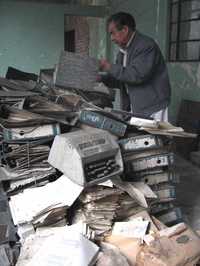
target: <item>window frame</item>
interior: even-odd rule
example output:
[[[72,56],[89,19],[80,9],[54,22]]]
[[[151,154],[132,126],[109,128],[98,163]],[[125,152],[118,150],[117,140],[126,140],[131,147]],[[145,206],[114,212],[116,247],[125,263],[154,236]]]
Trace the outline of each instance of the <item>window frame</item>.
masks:
[[[194,0],[169,0],[168,3],[169,16],[168,29],[168,61],[171,62],[199,62],[200,60],[200,56],[196,59],[180,59],[180,45],[186,43],[192,43],[199,42],[200,45],[200,36],[199,39],[188,39],[190,38],[181,40],[180,38],[181,28],[181,24],[184,23],[190,23],[194,21],[199,21],[200,23],[200,16],[199,18],[181,19],[182,3],[196,1]],[[177,20],[173,21],[172,13],[174,5],[177,5]],[[175,40],[172,40],[172,29],[173,25],[177,25],[177,29],[176,38]],[[172,45],[175,45],[176,49],[175,54],[175,59],[172,57],[171,52]]]

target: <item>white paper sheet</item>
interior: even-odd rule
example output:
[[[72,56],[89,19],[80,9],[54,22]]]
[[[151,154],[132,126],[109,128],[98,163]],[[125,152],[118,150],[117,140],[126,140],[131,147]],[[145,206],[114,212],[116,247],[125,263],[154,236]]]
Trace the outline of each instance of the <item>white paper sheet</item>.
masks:
[[[113,235],[117,235],[127,237],[139,238],[143,239],[146,233],[148,225],[149,225],[149,221],[144,221],[141,216],[137,218],[128,222],[116,222],[113,227],[112,233]]]
[[[59,179],[44,186],[40,187],[27,189],[23,192],[11,197],[10,206],[13,218],[15,224],[26,223],[24,222],[29,222],[39,213],[48,208],[49,209],[57,207],[71,206],[80,194],[84,187],[78,185],[74,183],[67,177],[63,175]]]
[[[139,127],[157,128],[158,128],[158,123],[154,120],[146,119],[135,117],[131,117],[130,122],[129,121],[130,125],[133,125]]]
[[[143,182],[131,182],[133,183],[128,183],[132,186],[138,189],[143,193],[146,198],[157,198],[157,196],[148,185]]]
[[[58,232],[56,235],[48,237],[43,243],[40,249],[26,266],[36,266],[40,265],[45,266],[87,266],[91,264],[97,255],[99,249],[98,246],[93,243],[80,234],[73,231],[71,232],[67,230],[67,231]]]

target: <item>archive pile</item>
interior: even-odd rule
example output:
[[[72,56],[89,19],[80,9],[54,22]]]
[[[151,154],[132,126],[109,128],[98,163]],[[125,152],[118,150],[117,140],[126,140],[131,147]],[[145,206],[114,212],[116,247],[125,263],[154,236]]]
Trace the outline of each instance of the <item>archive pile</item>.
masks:
[[[161,237],[160,233],[164,226],[148,214],[152,214],[168,225],[175,224],[181,220],[180,209],[176,207],[175,185],[177,181],[176,174],[173,169],[174,156],[171,152],[168,144],[169,140],[167,136],[194,137],[170,125],[162,125],[152,121],[133,118],[132,114],[112,109],[113,95],[110,90],[101,84],[95,84],[97,72],[97,61],[74,54],[62,52],[57,71],[47,70],[42,70],[39,77],[30,73],[25,73],[10,67],[6,78],[0,78],[0,95],[1,99],[0,112],[1,137],[0,156],[1,161],[0,174],[1,185],[8,196],[14,223],[13,228],[17,227],[22,246],[18,266],[26,265],[33,266],[40,264],[49,265],[56,261],[60,265],[66,265],[66,261],[74,265],[91,265],[95,263],[100,266],[108,254],[114,258],[119,258],[121,265],[134,265],[126,249],[127,244],[136,247],[138,251],[144,248],[139,255],[135,250],[133,258],[142,264],[142,260],[146,262],[142,252],[149,253],[148,246]],[[188,228],[184,226],[184,231],[188,232],[187,237],[193,239],[195,248],[199,241]],[[8,241],[18,245],[18,238],[14,232]],[[194,248],[193,257],[196,261],[200,255]],[[8,259],[4,264],[14,263],[16,259]],[[15,249],[11,254],[18,253]],[[5,248],[2,252],[8,252]]]
[[[176,184],[179,180],[178,175],[175,171],[173,166],[174,162],[174,155],[165,143],[167,139],[162,139],[161,137],[154,135],[142,135],[137,135],[128,137],[119,141],[121,148],[124,160],[124,180],[134,181],[134,183],[137,187],[136,181],[148,185],[154,192],[157,196],[157,199],[149,202],[150,213],[154,215],[158,218],[164,223],[170,225],[175,223],[181,221],[182,217],[180,208],[177,207],[175,202],[176,198]]]

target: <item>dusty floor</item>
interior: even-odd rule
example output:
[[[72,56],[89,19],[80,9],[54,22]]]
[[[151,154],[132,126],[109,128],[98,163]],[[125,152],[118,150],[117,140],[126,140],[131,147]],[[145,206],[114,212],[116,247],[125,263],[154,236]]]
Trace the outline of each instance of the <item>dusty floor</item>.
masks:
[[[192,228],[196,230],[200,230],[200,167],[195,166],[195,165],[188,161],[187,161],[179,156],[175,156],[175,165],[176,169],[180,174],[180,182],[177,186],[177,201],[181,208],[182,209],[184,221],[188,223]]]

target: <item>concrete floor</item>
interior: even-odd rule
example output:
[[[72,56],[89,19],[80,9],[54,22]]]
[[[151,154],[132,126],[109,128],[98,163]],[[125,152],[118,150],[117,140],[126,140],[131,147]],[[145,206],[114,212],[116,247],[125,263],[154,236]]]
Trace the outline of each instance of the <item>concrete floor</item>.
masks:
[[[196,230],[200,230],[200,167],[197,166],[177,155],[175,157],[175,168],[180,174],[180,182],[177,186],[177,202],[180,207],[181,207],[183,214],[184,221],[194,229]]]

